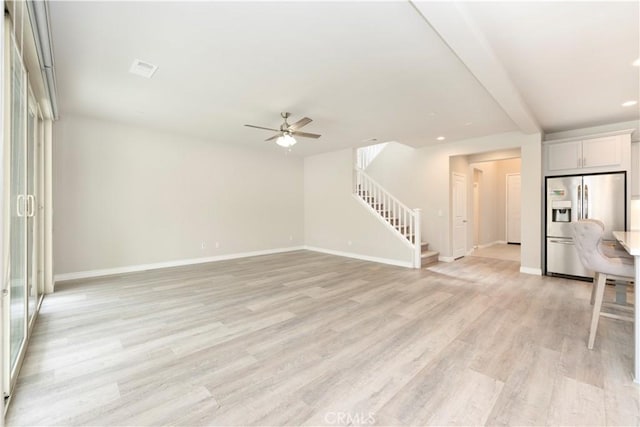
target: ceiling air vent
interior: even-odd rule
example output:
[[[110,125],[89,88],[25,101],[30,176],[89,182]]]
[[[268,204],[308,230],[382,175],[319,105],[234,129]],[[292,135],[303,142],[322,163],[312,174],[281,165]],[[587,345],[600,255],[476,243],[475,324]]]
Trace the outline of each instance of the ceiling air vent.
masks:
[[[135,59],[132,64],[130,68],[129,72],[146,78],[151,78],[159,66],[137,59]]]

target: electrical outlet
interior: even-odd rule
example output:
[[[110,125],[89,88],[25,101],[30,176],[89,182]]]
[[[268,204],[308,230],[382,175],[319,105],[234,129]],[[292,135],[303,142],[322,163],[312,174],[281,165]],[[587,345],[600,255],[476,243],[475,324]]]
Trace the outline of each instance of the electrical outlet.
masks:
[[[289,238],[290,241],[293,241],[293,235],[290,235]]]
[[[216,242],[215,245],[216,248],[219,248],[220,245],[219,242]]]
[[[206,243],[207,242],[203,241],[201,243],[201,249],[203,249],[203,251],[206,247]]]
[[[352,241],[350,240],[347,242],[348,246],[351,246],[352,245]]]

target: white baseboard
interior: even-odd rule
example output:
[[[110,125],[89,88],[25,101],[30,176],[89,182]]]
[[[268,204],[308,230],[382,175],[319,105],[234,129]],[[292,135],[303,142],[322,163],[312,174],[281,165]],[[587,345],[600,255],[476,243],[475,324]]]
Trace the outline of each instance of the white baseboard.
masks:
[[[443,262],[452,262],[456,259],[454,257],[446,256],[439,256],[438,259],[438,261]]]
[[[148,264],[135,265],[105,269],[58,274],[54,276],[54,282],[97,277],[149,270],[174,267],[197,264],[219,261],[280,253],[306,249],[302,246],[295,247],[288,247],[240,253],[228,254],[216,256],[172,261]]]
[[[373,262],[409,268],[413,268],[413,263],[398,260],[376,257],[365,255],[322,248],[310,246],[305,246],[302,248],[311,251],[329,254],[339,256]]]
[[[478,249],[481,249],[486,248],[492,246],[496,244],[507,244],[507,242],[506,241],[498,240],[488,243],[489,244],[478,245]]]
[[[520,272],[526,274],[541,276],[542,275],[542,271],[540,268],[536,268],[526,267],[521,266],[520,268]]]

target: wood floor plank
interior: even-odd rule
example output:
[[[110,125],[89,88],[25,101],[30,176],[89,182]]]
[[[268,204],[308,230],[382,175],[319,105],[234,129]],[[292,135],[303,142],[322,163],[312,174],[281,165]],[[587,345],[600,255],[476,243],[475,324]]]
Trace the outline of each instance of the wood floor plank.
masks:
[[[640,424],[640,389],[632,381],[632,325],[603,318],[594,350],[587,350],[585,342],[590,310],[590,285],[583,282],[520,274],[518,262],[471,256],[452,263],[439,263],[419,271],[304,251],[294,252],[66,282],[45,298],[7,416],[7,425],[93,425],[97,426],[164,425],[508,425],[579,424],[636,425]]]

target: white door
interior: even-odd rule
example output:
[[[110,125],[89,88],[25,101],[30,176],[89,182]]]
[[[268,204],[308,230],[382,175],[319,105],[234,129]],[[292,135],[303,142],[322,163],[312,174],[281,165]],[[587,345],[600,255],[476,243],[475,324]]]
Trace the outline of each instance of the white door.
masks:
[[[520,174],[507,174],[506,178],[507,180],[506,187],[507,191],[506,198],[506,225],[507,243],[521,243],[521,178]]]
[[[479,183],[474,181],[473,186],[473,219],[474,217],[473,226],[473,230],[474,238],[473,245],[474,243],[474,248],[478,248],[480,239],[479,240],[480,232],[480,204]]]
[[[466,176],[462,174],[453,173],[452,197],[453,227],[453,257],[458,258],[463,257],[466,253],[467,225],[467,199]]]

